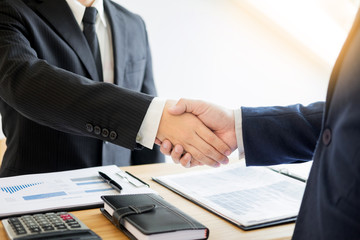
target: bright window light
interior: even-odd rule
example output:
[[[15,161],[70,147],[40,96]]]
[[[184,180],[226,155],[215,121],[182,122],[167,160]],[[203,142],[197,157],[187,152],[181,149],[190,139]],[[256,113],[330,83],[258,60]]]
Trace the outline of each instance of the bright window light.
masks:
[[[277,31],[281,31],[289,37],[293,41],[304,46],[328,65],[332,67],[334,63],[350,29],[359,5],[359,0],[267,0],[235,0],[239,3],[251,10],[259,16]]]

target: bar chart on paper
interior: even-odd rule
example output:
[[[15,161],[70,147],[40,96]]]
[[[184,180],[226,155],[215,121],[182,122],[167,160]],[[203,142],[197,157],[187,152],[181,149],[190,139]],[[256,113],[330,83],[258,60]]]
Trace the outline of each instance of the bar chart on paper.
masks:
[[[1,187],[1,190],[6,193],[12,194],[22,190],[22,189],[26,189],[31,187],[36,186],[40,184],[43,184],[43,182],[34,182],[36,183],[31,183],[18,185],[8,186]]]
[[[110,174],[115,174],[120,169],[114,166],[107,166],[52,173],[26,175],[13,177],[3,178],[0,179],[0,218],[12,215],[60,209],[71,209],[82,208],[86,206],[101,206],[102,202],[100,195],[106,195],[119,194],[98,175],[98,171],[104,171]]]

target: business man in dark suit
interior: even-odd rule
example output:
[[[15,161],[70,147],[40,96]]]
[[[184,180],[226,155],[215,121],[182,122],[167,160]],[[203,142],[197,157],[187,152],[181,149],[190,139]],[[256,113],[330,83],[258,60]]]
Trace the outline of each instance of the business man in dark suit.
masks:
[[[162,137],[167,127],[163,127],[157,132],[158,123],[162,126],[169,121],[163,121],[162,110],[166,101],[155,101],[156,90],[153,78],[151,58],[145,25],[140,17],[109,0],[0,0],[0,108],[3,124],[3,131],[7,140],[7,147],[0,171],[0,176],[6,176],[22,174],[64,170],[102,165],[115,164],[119,166],[148,163],[162,162],[164,158],[159,151],[152,151],[146,148],[140,151],[132,151],[142,145],[152,149],[151,137],[144,141],[145,136],[159,137],[160,132]],[[81,31],[97,33],[96,41],[90,40]],[[157,118],[147,117],[153,106],[157,104]],[[90,5],[95,20],[88,20],[85,16]],[[152,134],[142,134],[145,128],[152,130]],[[86,24],[91,26],[90,30],[85,30]],[[174,129],[181,129],[174,124]],[[193,121],[201,122],[194,117]],[[175,139],[179,134],[173,134]]]
[[[358,13],[353,26],[335,65],[330,79],[326,102],[317,102],[308,106],[296,105],[285,107],[271,107],[249,108],[243,107],[239,110],[233,111],[200,101],[183,100],[179,101],[176,107],[169,110],[174,114],[180,114],[186,111],[195,114],[207,125],[214,130],[233,149],[239,146],[239,152],[245,154],[247,166],[301,162],[313,159],[313,164],[294,231],[293,239],[313,240],[346,239],[360,239],[360,73],[360,14]],[[184,166],[191,158],[191,154],[182,155],[173,151],[172,155],[175,161],[180,161]],[[162,147],[163,153],[170,154],[171,148],[171,142],[164,141]],[[176,146],[181,153],[182,146]]]

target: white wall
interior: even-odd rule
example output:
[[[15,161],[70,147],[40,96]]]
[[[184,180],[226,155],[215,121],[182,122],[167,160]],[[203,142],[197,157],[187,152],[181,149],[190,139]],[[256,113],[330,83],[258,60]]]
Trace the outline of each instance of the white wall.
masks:
[[[156,83],[161,97],[176,99],[182,97],[204,99],[225,106],[233,108],[243,105],[247,106],[270,105],[285,105],[299,102],[304,104],[314,101],[325,99],[326,89],[331,67],[323,61],[311,55],[300,46],[293,43],[278,31],[270,28],[268,24],[239,3],[239,1],[217,0],[116,0],[120,4],[143,17],[146,23],[152,50]]]

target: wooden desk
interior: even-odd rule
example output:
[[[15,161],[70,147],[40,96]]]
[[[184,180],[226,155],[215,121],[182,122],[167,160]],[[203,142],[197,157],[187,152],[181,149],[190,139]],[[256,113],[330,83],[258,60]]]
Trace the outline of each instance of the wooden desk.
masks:
[[[151,180],[151,176],[157,176],[196,170],[209,167],[199,167],[187,169],[172,163],[165,163],[161,164],[154,164],[128,167],[124,167],[121,169],[128,171],[145,181],[165,199],[206,226],[210,229],[210,234],[209,239],[218,240],[243,239],[260,240],[275,239],[279,240],[290,239],[294,229],[294,223],[287,224],[266,228],[248,231],[244,231],[232,224],[220,218],[215,215],[180,196]],[[72,212],[90,228],[105,240],[110,239],[128,239],[124,234],[113,225],[100,213],[99,209],[88,209],[90,210],[76,211]],[[7,239],[2,223],[0,226],[0,239]]]

